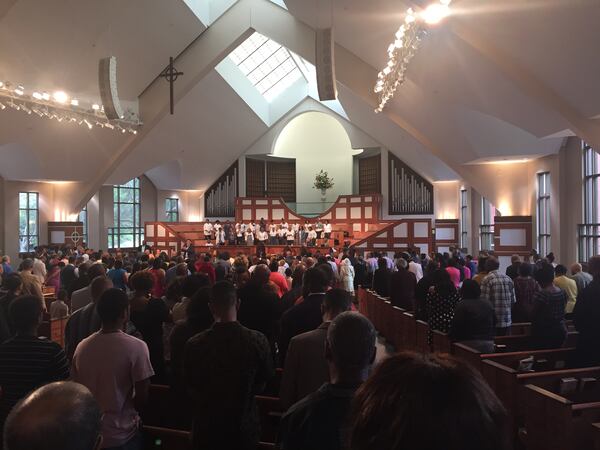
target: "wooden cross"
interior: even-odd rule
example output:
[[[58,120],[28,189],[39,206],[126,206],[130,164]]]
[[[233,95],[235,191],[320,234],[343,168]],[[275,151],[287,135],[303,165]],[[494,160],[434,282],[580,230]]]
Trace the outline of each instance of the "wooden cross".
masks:
[[[185,74],[182,72],[178,72],[173,65],[174,59],[173,57],[170,57],[170,61],[168,66],[163,70],[159,76],[165,78],[169,82],[170,86],[170,114],[173,115],[174,113],[174,83],[180,75]]]

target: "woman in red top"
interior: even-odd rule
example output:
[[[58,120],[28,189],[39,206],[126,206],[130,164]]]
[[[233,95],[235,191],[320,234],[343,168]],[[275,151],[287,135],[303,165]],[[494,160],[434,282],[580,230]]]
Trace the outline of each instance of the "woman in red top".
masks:
[[[214,267],[210,261],[210,257],[207,253],[202,260],[198,259],[195,264],[195,268],[196,272],[206,274],[208,277],[211,285],[214,285],[216,278],[216,273]]]
[[[149,271],[152,275],[154,281],[153,286],[151,293],[153,297],[161,299],[165,292],[165,272],[162,268],[162,258],[156,258],[152,263],[152,267]]]

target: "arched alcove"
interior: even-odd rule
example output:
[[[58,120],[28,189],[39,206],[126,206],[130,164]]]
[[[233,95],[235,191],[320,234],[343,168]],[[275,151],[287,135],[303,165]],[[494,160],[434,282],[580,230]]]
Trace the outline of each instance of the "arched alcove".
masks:
[[[327,201],[331,202],[336,200],[339,195],[352,194],[353,178],[353,156],[362,152],[351,147],[350,139],[345,129],[336,118],[321,112],[310,111],[301,114],[292,119],[282,130],[275,142],[272,157],[291,158],[296,159],[296,197],[298,203],[321,202],[321,192],[313,188],[315,176],[320,170],[327,171],[334,181],[334,187],[327,191]]]

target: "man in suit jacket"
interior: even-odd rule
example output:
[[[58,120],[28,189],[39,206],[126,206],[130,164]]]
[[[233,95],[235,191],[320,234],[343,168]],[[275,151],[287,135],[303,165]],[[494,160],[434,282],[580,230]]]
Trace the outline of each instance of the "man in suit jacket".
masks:
[[[325,344],[328,328],[332,320],[340,314],[350,310],[351,298],[349,292],[339,289],[332,289],[326,293],[321,308],[323,315],[323,322],[317,329],[297,335],[291,339],[285,361],[280,396],[282,406],[286,409],[307,395],[317,390],[323,384],[329,381],[328,365],[325,356]]]
[[[285,312],[281,319],[281,328],[278,341],[279,355],[279,361],[282,365],[285,360],[285,356],[290,342],[293,337],[302,333],[317,329],[322,322],[322,315],[321,306],[326,292],[329,288],[329,281],[327,273],[323,266],[312,267],[305,272],[303,279],[303,301],[297,304]],[[330,267],[328,272],[332,273]]]

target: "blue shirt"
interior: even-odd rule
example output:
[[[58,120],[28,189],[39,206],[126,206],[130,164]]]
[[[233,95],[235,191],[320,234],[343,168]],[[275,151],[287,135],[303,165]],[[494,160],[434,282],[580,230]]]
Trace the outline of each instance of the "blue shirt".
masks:
[[[2,263],[3,274],[6,275],[11,274],[13,271],[12,267],[7,263]]]
[[[112,282],[114,287],[120,289],[124,291],[126,290],[126,285],[124,280],[126,272],[123,268],[117,269],[114,268],[108,271],[107,276]]]

